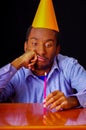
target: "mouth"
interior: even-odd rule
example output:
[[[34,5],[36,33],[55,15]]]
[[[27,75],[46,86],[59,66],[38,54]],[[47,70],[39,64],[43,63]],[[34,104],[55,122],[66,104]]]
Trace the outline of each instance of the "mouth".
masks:
[[[46,62],[46,58],[42,57],[38,55],[37,57],[38,61],[44,62],[45,60]]]

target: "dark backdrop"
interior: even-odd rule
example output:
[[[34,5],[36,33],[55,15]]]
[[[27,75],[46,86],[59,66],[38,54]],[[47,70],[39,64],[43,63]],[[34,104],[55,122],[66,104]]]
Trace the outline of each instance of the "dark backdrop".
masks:
[[[1,37],[2,40],[0,44],[0,67],[10,62],[17,57],[23,53],[23,46],[27,29],[32,23],[37,8],[39,3],[39,0],[3,0],[2,9],[1,14],[2,12],[1,19],[1,23],[2,21],[1,28],[2,28],[1,33],[2,34]],[[62,54],[74,57],[77,59],[78,59],[79,63],[85,67],[86,69],[86,46],[85,48],[86,40],[86,0],[53,0],[53,2],[60,30],[61,38],[61,52]]]

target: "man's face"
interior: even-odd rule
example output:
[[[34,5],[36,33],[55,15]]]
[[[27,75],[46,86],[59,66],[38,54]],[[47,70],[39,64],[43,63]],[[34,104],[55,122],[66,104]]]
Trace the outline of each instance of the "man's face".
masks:
[[[56,46],[56,36],[55,32],[49,29],[37,28],[32,28],[27,42],[25,43],[26,45],[26,49],[29,50],[34,50],[36,52],[38,59],[37,58],[37,63],[35,65],[36,69],[40,69],[38,70],[42,69],[42,70],[51,68],[53,61],[53,60],[55,56],[55,55],[59,53],[59,48],[60,47]]]

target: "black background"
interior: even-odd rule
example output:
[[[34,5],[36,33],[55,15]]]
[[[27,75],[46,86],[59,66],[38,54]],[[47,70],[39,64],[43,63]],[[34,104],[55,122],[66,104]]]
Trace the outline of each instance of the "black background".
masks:
[[[39,3],[39,0],[3,0],[2,8],[1,13],[1,35],[2,33],[1,38],[2,39],[0,45],[0,67],[1,67],[15,59],[15,58],[19,56],[24,52],[23,50],[23,46],[27,29],[32,23],[35,14]],[[65,55],[71,56],[77,59],[78,59],[79,63],[85,67],[86,68],[86,25],[86,0],[53,0],[54,7],[57,19],[58,22],[61,35],[61,53]]]

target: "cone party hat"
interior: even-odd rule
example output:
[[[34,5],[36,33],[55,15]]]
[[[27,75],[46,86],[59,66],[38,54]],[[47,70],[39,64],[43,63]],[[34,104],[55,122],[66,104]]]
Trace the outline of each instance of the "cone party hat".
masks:
[[[52,0],[40,0],[40,2],[36,13],[34,19],[32,23],[32,27],[39,28],[46,28],[54,30],[58,32],[59,32],[59,28],[57,22],[55,13],[53,5]]]

